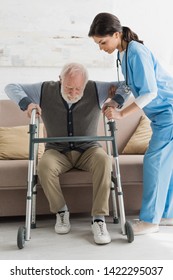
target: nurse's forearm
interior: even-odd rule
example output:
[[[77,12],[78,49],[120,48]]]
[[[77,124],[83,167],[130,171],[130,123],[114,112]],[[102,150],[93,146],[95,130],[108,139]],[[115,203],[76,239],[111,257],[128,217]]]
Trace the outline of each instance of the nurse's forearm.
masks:
[[[126,117],[132,114],[133,113],[137,112],[137,111],[141,110],[140,107],[139,108],[135,102],[132,103],[128,106],[122,110],[120,112],[122,118]]]

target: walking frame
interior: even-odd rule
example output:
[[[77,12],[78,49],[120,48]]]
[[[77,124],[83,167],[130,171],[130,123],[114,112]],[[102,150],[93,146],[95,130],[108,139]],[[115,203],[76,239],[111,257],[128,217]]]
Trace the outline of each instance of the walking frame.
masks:
[[[18,230],[17,237],[17,245],[19,249],[23,249],[25,245],[25,241],[29,241],[31,237],[31,229],[36,228],[36,204],[37,182],[37,172],[36,170],[38,161],[37,157],[38,151],[38,143],[59,142],[65,142],[96,141],[105,141],[108,155],[111,155],[111,151],[110,142],[112,143],[112,155],[114,160],[114,164],[112,165],[112,169],[111,196],[112,200],[113,222],[117,224],[119,221],[117,210],[116,195],[117,195],[120,217],[121,230],[123,235],[127,235],[127,239],[130,244],[134,239],[134,235],[131,223],[125,219],[125,214],[120,172],[119,163],[118,152],[116,140],[116,124],[114,120],[108,120],[107,124],[104,116],[104,124],[105,136],[82,136],[60,137],[39,138],[39,118],[37,115],[37,110],[33,108],[29,128],[30,141],[29,142],[29,152],[28,171],[27,192],[26,205],[26,209],[25,226],[20,226]]]

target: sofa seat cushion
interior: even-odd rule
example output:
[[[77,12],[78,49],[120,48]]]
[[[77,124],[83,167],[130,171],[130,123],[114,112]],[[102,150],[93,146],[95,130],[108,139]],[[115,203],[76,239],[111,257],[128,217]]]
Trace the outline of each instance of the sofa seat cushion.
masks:
[[[122,184],[135,183],[142,183],[143,179],[143,161],[144,155],[119,155],[119,157],[120,171]],[[60,176],[60,183],[64,186],[79,186],[77,187],[91,185],[92,187],[92,177],[90,173],[88,172],[75,169],[72,170]],[[114,159],[113,160],[113,164],[115,164]]]
[[[20,188],[27,185],[27,176],[28,164],[28,160],[0,160],[0,179],[1,177],[0,185],[0,189],[4,188],[8,188],[6,189],[13,187]]]
[[[143,179],[143,155],[119,155],[119,159],[120,169],[121,180],[122,184],[137,182],[138,183],[142,183]]]
[[[0,176],[1,180],[0,185],[0,189],[5,188],[5,189],[12,188],[22,188],[27,186],[28,170],[28,160],[0,160]],[[122,184],[129,183],[142,182],[143,170],[143,155],[119,155],[120,172]],[[92,175],[88,172],[74,169],[60,175],[60,182],[63,187],[71,187],[92,186]],[[113,162],[114,165],[114,159]]]
[[[14,188],[22,188],[27,186],[28,170],[28,160],[0,160],[0,176],[1,180],[0,185],[0,189],[5,188],[3,189]],[[61,183],[63,187],[68,186],[68,187],[73,186],[87,186],[92,184],[92,180],[91,175],[89,172],[77,170],[78,169],[74,169],[60,176],[60,183]]]

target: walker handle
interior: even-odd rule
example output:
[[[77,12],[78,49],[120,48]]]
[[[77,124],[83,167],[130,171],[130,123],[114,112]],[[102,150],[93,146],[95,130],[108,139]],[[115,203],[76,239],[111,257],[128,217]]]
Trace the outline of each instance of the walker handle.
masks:
[[[33,108],[31,114],[30,124],[36,124],[36,119],[37,121],[38,122],[39,122],[39,118],[40,119],[38,114],[37,113],[37,108]],[[38,115],[38,117],[35,116]]]

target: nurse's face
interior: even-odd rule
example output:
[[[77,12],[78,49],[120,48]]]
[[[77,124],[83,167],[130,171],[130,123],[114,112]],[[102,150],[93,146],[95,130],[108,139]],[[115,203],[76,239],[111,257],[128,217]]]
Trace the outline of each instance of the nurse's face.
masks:
[[[103,37],[93,36],[93,38],[95,42],[95,43],[99,45],[100,50],[102,50],[110,54],[114,52],[117,48],[120,51],[122,51],[121,40],[121,36],[119,32],[115,32],[112,36],[108,35]]]

